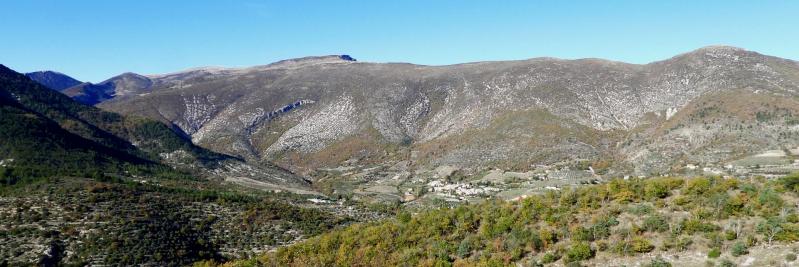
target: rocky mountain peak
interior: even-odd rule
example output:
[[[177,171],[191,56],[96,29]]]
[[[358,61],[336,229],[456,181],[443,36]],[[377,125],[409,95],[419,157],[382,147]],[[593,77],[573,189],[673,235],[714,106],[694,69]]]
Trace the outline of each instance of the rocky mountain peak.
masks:
[[[349,63],[357,61],[349,55],[328,55],[326,56],[314,56],[291,59],[283,60],[270,64],[266,65],[266,67],[277,68],[297,68],[321,64],[342,63]]]

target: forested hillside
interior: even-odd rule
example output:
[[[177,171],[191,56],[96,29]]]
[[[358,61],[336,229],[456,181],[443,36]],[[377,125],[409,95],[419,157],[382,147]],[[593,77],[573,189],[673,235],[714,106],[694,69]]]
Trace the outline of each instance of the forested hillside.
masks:
[[[517,202],[487,201],[483,203],[420,212],[416,214],[402,213],[393,219],[375,223],[359,224],[325,234],[250,260],[229,263],[225,266],[504,266],[512,265],[535,266],[552,264],[609,266],[625,265],[620,259],[642,258],[646,266],[694,266],[703,264],[729,266],[735,262],[745,262],[750,249],[770,248],[775,255],[765,252],[751,259],[753,266],[774,265],[791,262],[796,258],[795,251],[778,247],[780,243],[789,244],[799,240],[799,216],[796,211],[799,176],[791,176],[780,180],[720,178],[665,178],[613,180],[606,184],[564,189],[530,197]],[[699,259],[678,256],[688,251],[701,252]]]
[[[107,178],[85,178],[52,176],[45,180],[13,185],[0,185],[0,266],[60,266],[119,265],[184,266],[196,261],[212,259],[218,261],[246,257],[255,252],[294,242],[300,238],[319,234],[337,225],[349,222],[350,218],[313,208],[304,208],[289,204],[303,201],[302,196],[242,191],[205,182],[162,179],[157,182],[144,183]]]
[[[238,159],[197,147],[178,131],[163,123],[143,118],[127,117],[80,104],[58,92],[45,88],[26,77],[0,65],[0,266],[37,266],[134,265],[179,266],[206,259],[221,261],[239,258],[317,234],[353,220],[348,216],[306,204],[306,196],[246,189],[225,183],[213,175],[225,173],[231,167],[242,168],[260,178],[269,166],[258,169]],[[277,168],[266,174],[285,173]]]

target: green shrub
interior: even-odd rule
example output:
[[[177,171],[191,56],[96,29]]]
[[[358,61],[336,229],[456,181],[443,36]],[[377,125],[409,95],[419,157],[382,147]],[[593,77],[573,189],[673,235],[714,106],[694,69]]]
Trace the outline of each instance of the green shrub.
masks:
[[[595,243],[598,251],[606,251],[609,247],[608,243],[605,241],[598,241]]]
[[[790,253],[785,256],[786,261],[791,262],[795,261],[797,259],[797,255],[793,253]]]
[[[736,232],[731,230],[728,230],[724,232],[725,239],[729,241],[734,240],[738,237],[737,236]]]
[[[646,197],[650,199],[657,198],[664,198],[670,196],[670,189],[667,184],[656,180],[649,180],[645,185],[645,193]]]
[[[652,259],[652,261],[648,264],[644,266],[648,267],[671,267],[672,265],[672,264],[660,257],[656,257],[658,258]]]
[[[700,220],[694,219],[688,219],[690,220],[685,220],[681,222],[682,226],[684,232],[688,234],[693,234],[698,232],[702,232],[706,233],[713,232],[719,230],[718,226],[711,223],[707,223]]]
[[[651,205],[647,204],[637,204],[639,205],[634,205],[630,207],[629,212],[635,215],[637,215],[641,216],[646,215],[652,213],[654,209]]]
[[[731,261],[727,259],[722,259],[720,263],[719,262],[719,266],[724,267],[735,267],[736,265]]]
[[[631,242],[631,247],[632,251],[639,253],[645,253],[650,252],[654,249],[654,245],[651,244],[649,240],[639,237],[635,237]]]
[[[685,193],[695,195],[701,195],[705,193],[710,190],[711,184],[711,180],[708,178],[700,177],[698,178],[690,179],[685,183],[684,188]]]
[[[589,244],[585,242],[581,242],[572,246],[566,253],[565,262],[572,262],[586,260],[591,258],[594,256],[594,252],[591,248]]]
[[[786,217],[786,220],[791,223],[799,223],[799,214],[793,213],[792,214],[788,214]]]
[[[669,224],[666,218],[660,215],[651,215],[644,219],[643,224],[643,229],[649,232],[664,232],[669,230]]]
[[[560,256],[555,253],[550,252],[546,252],[542,257],[541,262],[545,264],[551,263],[556,261],[561,258],[560,257]]]
[[[688,250],[693,243],[693,241],[691,237],[683,237],[679,239],[678,239],[676,243],[675,244],[675,248],[679,251],[683,251]]]
[[[571,236],[572,240],[577,241],[593,241],[593,233],[589,230],[583,227],[578,226],[571,231]]]
[[[738,242],[734,244],[731,251],[731,254],[736,257],[743,255],[748,254],[748,250],[745,244],[741,242]]]
[[[712,248],[708,253],[708,258],[716,258],[720,257],[721,253],[721,251],[717,248]]]
[[[799,173],[795,173],[788,176],[781,178],[780,181],[786,189],[795,192],[799,193]]]
[[[472,240],[469,238],[464,238],[460,243],[457,249],[456,255],[461,258],[465,258],[469,256],[471,254],[472,246]]]

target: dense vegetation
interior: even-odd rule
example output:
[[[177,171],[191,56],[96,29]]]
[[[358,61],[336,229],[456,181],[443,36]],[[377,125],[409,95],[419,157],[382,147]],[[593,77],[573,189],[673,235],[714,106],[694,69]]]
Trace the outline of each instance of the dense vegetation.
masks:
[[[0,136],[0,183],[5,184],[13,184],[23,181],[58,175],[101,176],[105,173],[119,173],[125,171],[142,171],[153,170],[160,167],[156,163],[136,155],[135,150],[123,140],[107,133],[97,130],[92,134],[98,137],[94,140],[88,139],[68,129],[44,114],[65,114],[56,112],[45,112],[45,106],[33,101],[29,102],[30,105],[24,105],[22,99],[28,97],[33,98],[40,93],[47,97],[51,92],[46,89],[33,87],[23,76],[0,69],[0,82]],[[69,122],[64,125],[74,125]],[[72,101],[67,98],[65,102]]]
[[[594,258],[599,254],[626,256],[651,252],[656,250],[672,252],[691,250],[710,251],[709,256],[729,255],[735,257],[746,254],[749,247],[777,242],[791,242],[799,240],[799,220],[794,205],[799,187],[799,176],[791,176],[780,180],[720,178],[665,178],[613,180],[605,184],[552,191],[516,202],[490,201],[482,203],[422,212],[414,215],[403,213],[392,219],[379,222],[353,225],[249,260],[227,263],[232,266],[502,266],[514,264],[537,265],[555,262],[574,264]],[[664,259],[651,261],[652,266],[669,266]]]
[[[0,176],[1,182],[8,184],[24,180],[58,175],[87,176],[101,176],[107,173],[135,175],[140,174],[164,173],[164,175],[174,175],[174,170],[158,163],[161,154],[179,150],[186,151],[190,156],[190,161],[202,164],[212,164],[229,157],[197,147],[177,131],[160,122],[138,118],[129,118],[80,104],[60,93],[41,86],[23,75],[0,65],[0,130],[0,158],[1,162]]]
[[[49,180],[11,186],[0,186],[0,265],[19,266],[45,262],[79,266],[93,264],[179,266],[202,260],[220,261],[246,256],[250,253],[290,242],[302,237],[319,234],[337,225],[348,222],[348,218],[311,208],[302,208],[286,203],[298,200],[297,196],[288,194],[271,194],[234,190],[202,182],[179,180],[163,180],[156,184],[114,180],[106,182],[76,178],[50,178]],[[41,245],[52,252],[43,258],[41,249],[31,249]]]

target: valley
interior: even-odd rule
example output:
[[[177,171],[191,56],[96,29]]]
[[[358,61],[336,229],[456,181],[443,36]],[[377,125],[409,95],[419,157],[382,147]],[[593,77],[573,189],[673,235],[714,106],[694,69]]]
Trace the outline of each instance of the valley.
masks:
[[[38,264],[91,265],[155,265],[308,266],[367,266],[389,261],[392,265],[492,266],[582,263],[602,267],[622,255],[633,265],[661,261],[690,265],[702,264],[709,249],[730,253],[735,246],[762,252],[773,245],[783,247],[767,263],[789,263],[785,255],[797,253],[795,173],[799,168],[799,63],[734,47],[711,46],[643,65],[596,59],[567,60],[551,58],[467,63],[441,66],[363,62],[347,55],[308,57],[243,68],[199,68],[158,75],[124,73],[95,84],[77,81],[62,73],[47,71],[24,74],[0,67],[0,125],[4,131],[0,136],[0,236],[3,266]],[[744,221],[747,235],[722,240],[732,219]],[[781,229],[776,243],[758,225],[773,222]],[[764,263],[740,255],[723,258],[747,266]],[[337,252],[336,246],[362,256],[358,260]],[[611,216],[616,224],[603,225],[597,214]],[[396,238],[378,243],[374,232]],[[588,238],[581,231],[602,226]]]

